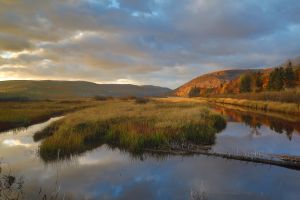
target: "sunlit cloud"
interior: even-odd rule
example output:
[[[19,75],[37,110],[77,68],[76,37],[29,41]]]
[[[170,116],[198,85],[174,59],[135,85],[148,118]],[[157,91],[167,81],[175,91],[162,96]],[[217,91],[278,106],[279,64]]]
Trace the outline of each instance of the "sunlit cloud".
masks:
[[[125,79],[116,79],[118,80],[110,81],[96,82],[99,84],[128,84],[141,85],[141,82],[135,80]]]
[[[166,86],[173,88],[196,76],[210,71],[231,68],[256,68],[276,65],[286,60],[300,55],[300,46],[296,43],[300,38],[300,18],[299,14],[300,4],[297,0],[282,1],[278,0],[268,1],[248,0],[240,1],[230,0],[225,3],[221,0],[189,0],[185,1],[161,0],[105,0],[101,1],[89,0],[70,0],[66,1],[54,0],[32,0],[12,1],[0,0],[0,80],[21,79],[86,80],[100,83],[151,84]]]

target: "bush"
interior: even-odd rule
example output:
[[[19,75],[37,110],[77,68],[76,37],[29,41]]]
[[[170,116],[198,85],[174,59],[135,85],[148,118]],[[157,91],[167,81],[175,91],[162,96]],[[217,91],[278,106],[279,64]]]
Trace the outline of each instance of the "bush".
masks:
[[[0,102],[26,102],[33,101],[33,99],[27,98],[29,97],[15,96],[16,97],[10,96],[1,96],[0,94]]]
[[[135,102],[138,104],[145,104],[149,102],[150,100],[148,98],[144,98],[140,97],[142,98],[136,98]]]
[[[99,96],[94,96],[94,100],[99,101],[103,101],[112,100],[115,98],[111,97]]]
[[[125,96],[120,98],[122,100],[135,100],[138,98],[135,96]]]

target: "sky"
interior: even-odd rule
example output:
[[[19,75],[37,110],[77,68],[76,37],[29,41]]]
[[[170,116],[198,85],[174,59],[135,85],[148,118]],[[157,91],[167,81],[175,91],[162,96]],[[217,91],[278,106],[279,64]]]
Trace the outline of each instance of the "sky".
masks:
[[[273,66],[300,55],[300,0],[166,0],[0,0],[0,80],[29,79],[38,80],[42,79],[65,80],[82,80],[100,83],[125,83],[143,85],[156,85],[174,88],[199,75],[216,70],[229,69],[259,68]]]

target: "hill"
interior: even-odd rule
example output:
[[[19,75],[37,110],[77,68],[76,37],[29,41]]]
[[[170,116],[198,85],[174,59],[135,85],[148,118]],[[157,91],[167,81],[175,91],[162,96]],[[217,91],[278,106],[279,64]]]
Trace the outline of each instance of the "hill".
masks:
[[[187,97],[192,88],[200,88],[201,94],[206,93],[212,94],[235,93],[239,93],[240,79],[243,75],[252,73],[256,72],[260,72],[262,81],[262,87],[264,91],[267,87],[269,80],[269,74],[276,68],[267,68],[263,69],[248,69],[240,70],[242,69],[232,70],[226,70],[214,72],[202,75],[195,78],[174,90],[174,95],[183,97]],[[299,77],[295,85],[300,85],[300,57],[287,61],[276,67],[281,67],[285,68],[290,62],[296,72],[296,76]]]
[[[214,72],[200,76],[197,77],[188,82],[176,89],[175,88],[174,94],[177,96],[188,96],[189,91],[194,87],[201,88],[212,89],[216,89],[223,85],[223,84],[227,83],[252,70],[246,69],[248,70],[226,70]]]
[[[80,81],[51,81],[47,80],[43,81],[15,80],[13,81],[0,81],[0,97],[15,97],[13,96],[25,97],[35,99],[55,99],[78,98],[84,97],[103,96],[111,96],[115,97],[128,96],[159,96],[163,95],[172,91],[172,89],[149,85],[140,86],[127,84],[98,84],[90,82]]]

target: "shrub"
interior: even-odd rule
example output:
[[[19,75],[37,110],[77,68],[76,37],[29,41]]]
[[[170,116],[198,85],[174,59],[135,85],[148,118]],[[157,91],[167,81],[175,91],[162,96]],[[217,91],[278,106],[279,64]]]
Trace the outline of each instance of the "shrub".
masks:
[[[145,104],[149,102],[150,100],[148,98],[140,97],[141,98],[136,98],[135,102],[138,104]]]
[[[138,98],[135,96],[124,96],[126,97],[122,97],[119,99],[124,100],[134,100]]]
[[[115,98],[108,96],[109,97],[101,96],[94,96],[94,100],[99,101],[103,101],[112,100]]]

